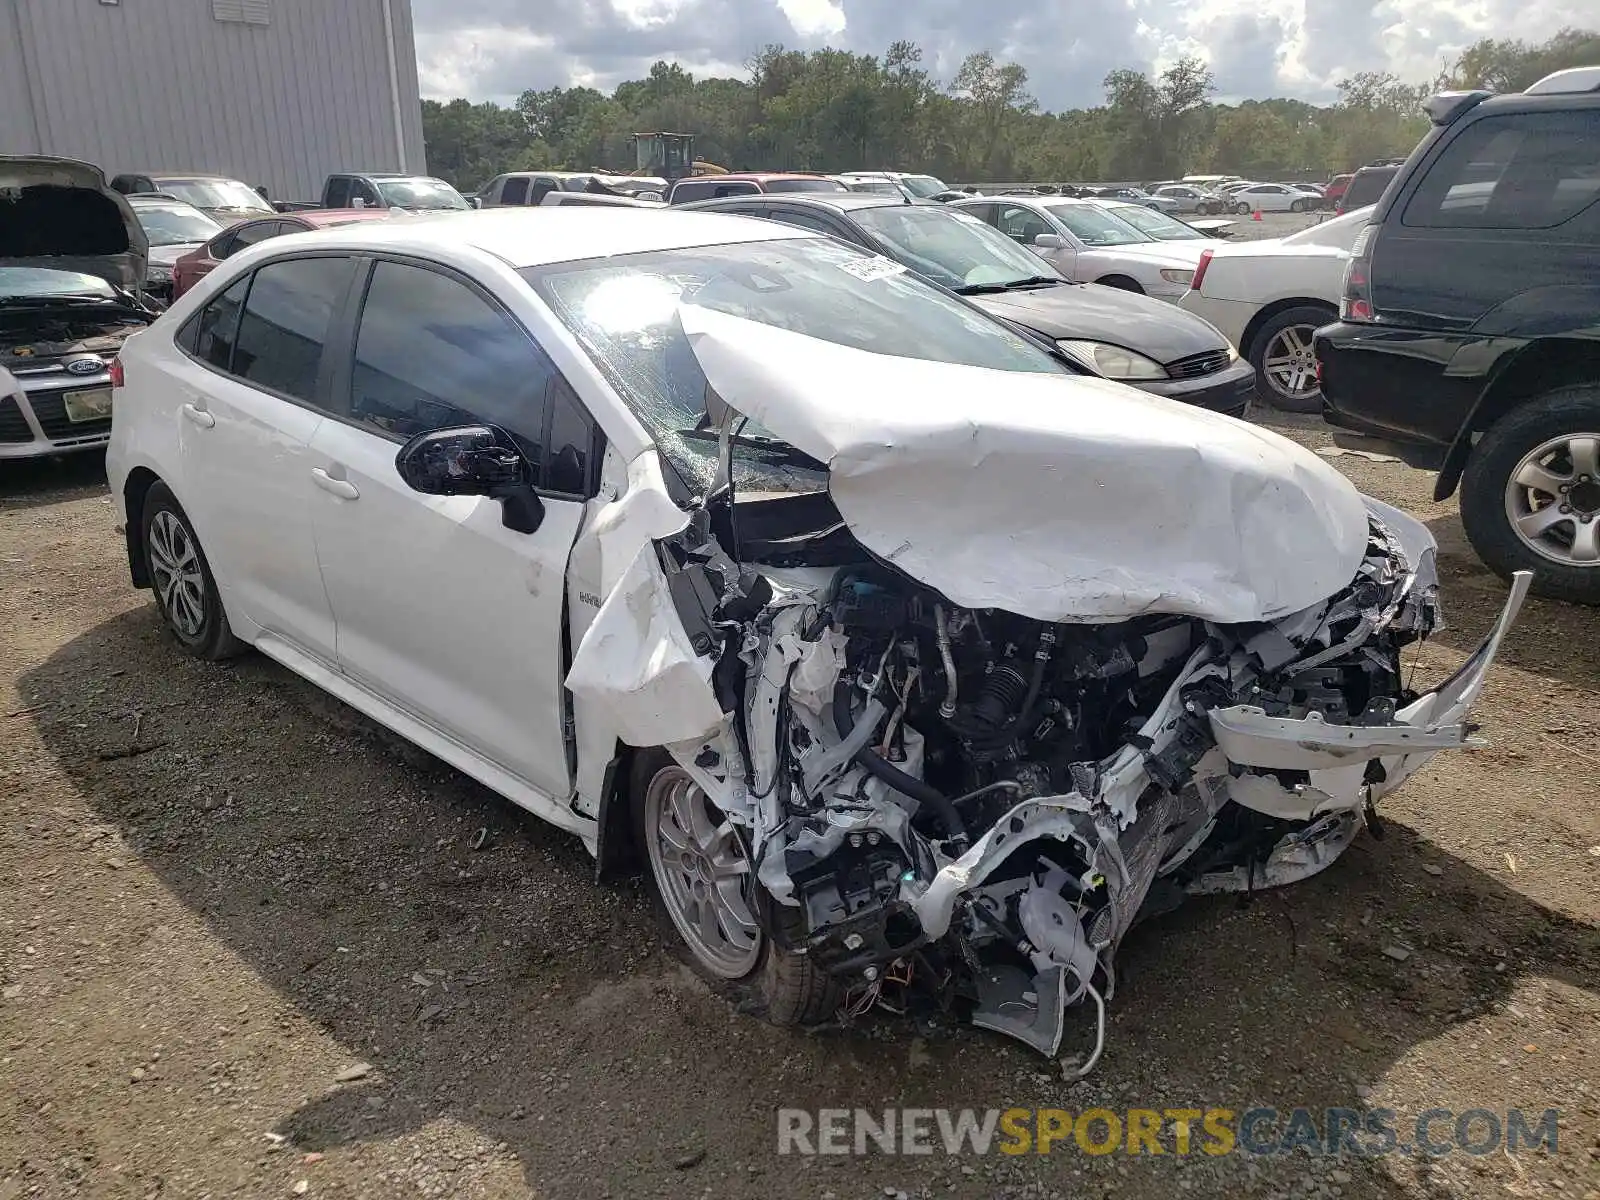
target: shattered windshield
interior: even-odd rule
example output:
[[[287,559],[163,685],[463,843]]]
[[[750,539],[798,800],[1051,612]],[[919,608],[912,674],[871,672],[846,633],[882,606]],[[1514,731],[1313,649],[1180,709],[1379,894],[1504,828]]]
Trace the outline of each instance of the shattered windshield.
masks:
[[[707,381],[681,323],[679,307],[686,303],[872,353],[1013,371],[1060,373],[1064,369],[1037,347],[977,311],[922,282],[900,265],[823,238],[795,238],[657,251],[529,269],[523,272],[652,434],[665,457],[695,489],[705,490],[715,476],[717,447],[715,426],[707,414]],[[823,468],[751,421],[738,427],[735,485],[770,491],[814,491],[824,485]]]

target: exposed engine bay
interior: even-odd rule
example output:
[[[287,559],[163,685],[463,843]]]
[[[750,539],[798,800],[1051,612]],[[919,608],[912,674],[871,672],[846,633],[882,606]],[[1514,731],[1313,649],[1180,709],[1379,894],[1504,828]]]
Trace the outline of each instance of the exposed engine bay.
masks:
[[[33,307],[9,311],[0,308],[0,367],[21,371],[51,365],[61,360],[84,354],[115,355],[127,336],[149,324],[153,316],[107,304],[91,313],[73,311],[59,307]]]
[[[1375,801],[1440,748],[1468,744],[1472,727],[1460,722],[1494,646],[1448,688],[1420,700],[1404,683],[1401,651],[1439,626],[1431,545],[1414,559],[1375,512],[1361,569],[1346,590],[1285,621],[1234,626],[1160,615],[1104,624],[1047,623],[997,610],[966,610],[873,557],[840,567],[754,567],[734,562],[702,510],[681,534],[656,545],[661,577],[694,654],[710,662],[710,683],[724,717],[715,736],[669,750],[748,840],[757,883],[771,897],[769,937],[805,955],[845,985],[849,1011],[930,1004],[1055,1055],[1072,1004],[1094,1001],[1100,1032],[1083,1072],[1098,1058],[1119,943],[1138,920],[1173,908],[1189,895],[1267,888],[1307,877],[1331,863],[1364,825],[1376,824]],[[1420,727],[1406,721],[1420,705],[1431,719]]]

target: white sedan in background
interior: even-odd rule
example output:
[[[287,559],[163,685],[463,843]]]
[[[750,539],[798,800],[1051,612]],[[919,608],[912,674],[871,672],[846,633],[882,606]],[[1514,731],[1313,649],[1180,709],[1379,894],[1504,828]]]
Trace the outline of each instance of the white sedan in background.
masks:
[[[1187,292],[1202,251],[1214,243],[1207,241],[1163,241],[1141,230],[1109,208],[1091,200],[1056,197],[1003,196],[953,202],[952,206],[972,213],[1040,256],[1068,279],[1103,284],[1175,302]]]
[[[1239,205],[1247,206],[1249,211],[1272,212],[1304,212],[1316,209],[1321,203],[1320,196],[1289,185],[1273,183],[1256,183],[1233,191],[1232,195],[1237,211],[1244,211]]]
[[[1217,327],[1257,369],[1257,392],[1271,406],[1287,412],[1320,413],[1321,397],[1312,345],[1314,330],[1337,319],[1342,278],[1351,246],[1370,216],[1370,207],[1336,217],[1280,239],[1217,244],[1204,255],[1188,293],[1178,303]]]

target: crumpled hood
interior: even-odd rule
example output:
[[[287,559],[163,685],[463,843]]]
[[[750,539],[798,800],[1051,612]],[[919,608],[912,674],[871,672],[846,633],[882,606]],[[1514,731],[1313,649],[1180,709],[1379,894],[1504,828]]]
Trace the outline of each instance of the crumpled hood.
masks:
[[[829,467],[831,496],[854,535],[868,549],[967,609],[998,608],[1043,621],[1113,622],[1146,613],[1182,614],[1222,623],[1270,620],[1304,609],[1349,584],[1364,556],[1369,527],[1360,494],[1336,469],[1292,442],[1257,427],[1101,379],[1001,371],[877,355],[694,306],[682,307],[682,323],[710,385],[725,403]]]
[[[110,188],[100,168],[77,160],[44,156],[0,156],[0,265],[36,267],[92,273],[129,292],[138,290],[145,280],[148,249],[146,234],[125,198]]]

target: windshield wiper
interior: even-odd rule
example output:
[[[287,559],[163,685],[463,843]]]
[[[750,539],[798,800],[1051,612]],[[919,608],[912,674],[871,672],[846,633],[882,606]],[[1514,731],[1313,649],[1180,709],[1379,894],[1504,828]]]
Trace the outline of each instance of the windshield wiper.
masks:
[[[1058,284],[1063,281],[1057,278],[1037,275],[999,283],[977,283],[965,285],[952,289],[959,295],[971,295],[994,294],[1010,291]]]
[[[103,297],[51,294],[37,294],[33,295],[0,296],[0,307],[17,307],[40,303],[93,306],[114,303],[111,298]]]

